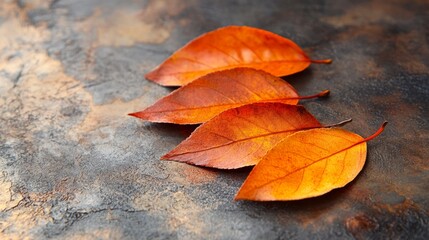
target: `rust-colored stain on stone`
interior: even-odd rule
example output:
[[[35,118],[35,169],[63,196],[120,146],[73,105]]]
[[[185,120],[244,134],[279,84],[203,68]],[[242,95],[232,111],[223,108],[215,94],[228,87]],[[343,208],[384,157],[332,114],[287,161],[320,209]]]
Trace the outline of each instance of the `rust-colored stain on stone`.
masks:
[[[0,239],[314,239],[373,239],[429,238],[429,165],[428,74],[429,64],[427,1],[342,1],[335,4],[319,1],[289,3],[280,1],[233,1],[129,0],[123,1],[17,0],[0,2]],[[321,197],[295,202],[251,203],[232,200],[250,169],[227,172],[158,160],[186,137],[196,127],[146,123],[125,114],[143,109],[171,91],[144,80],[143,75],[192,38],[225,25],[248,25],[267,29],[294,40],[313,56],[331,57],[335,61],[327,67],[313,66],[299,75],[287,77],[302,95],[330,88],[332,95],[328,100],[303,102],[323,123],[331,123],[351,117],[354,122],[345,127],[367,137],[384,119],[390,122],[382,136],[368,145],[368,160],[362,174],[350,184]]]
[[[349,232],[352,233],[353,236],[358,239],[364,239],[362,235],[365,232],[372,231],[376,230],[379,226],[377,222],[369,217],[365,215],[357,215],[346,220],[346,227]]]

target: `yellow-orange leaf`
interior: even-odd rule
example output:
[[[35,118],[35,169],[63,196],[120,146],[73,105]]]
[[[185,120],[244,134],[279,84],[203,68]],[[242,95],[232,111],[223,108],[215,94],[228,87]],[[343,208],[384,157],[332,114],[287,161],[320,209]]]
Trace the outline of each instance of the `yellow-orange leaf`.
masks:
[[[373,135],[365,139],[358,135],[338,128],[332,129],[320,128],[299,132],[289,136],[272,149],[254,168],[246,180],[236,196],[236,200],[276,201],[277,200],[296,200],[318,196],[326,193],[336,188],[339,188],[344,186],[355,178],[364,166],[367,152],[366,142],[372,139],[382,132],[386,123],[384,123],[382,127]]]
[[[292,74],[303,70],[309,66],[311,62],[326,63],[330,63],[330,60],[324,60],[316,61],[310,60],[300,47],[290,40],[268,31],[251,27],[241,26],[229,26],[209,32],[195,39],[176,52],[156,68],[145,76],[148,79],[165,86],[179,86],[184,85],[200,77],[212,72],[239,67],[246,67],[264,70],[276,76],[283,76]]]
[[[222,112],[229,109],[252,103],[261,102],[279,102],[294,105],[298,103],[298,99],[310,97],[299,97],[295,89],[285,81],[266,72],[249,68],[235,68],[237,69],[226,70],[213,73],[202,77],[174,91],[151,106],[141,112],[131,113],[130,115],[152,122],[160,122],[182,124],[195,124],[205,122]],[[330,91],[325,91],[320,94],[312,97],[326,96]]]
[[[173,150],[161,158],[203,166],[226,169],[231,169],[254,165],[272,148],[279,142],[287,136],[298,131],[319,127],[321,127],[320,123],[309,113],[302,106],[290,105],[279,103],[257,103],[246,105],[223,112],[207,122],[198,127],[191,135]]]

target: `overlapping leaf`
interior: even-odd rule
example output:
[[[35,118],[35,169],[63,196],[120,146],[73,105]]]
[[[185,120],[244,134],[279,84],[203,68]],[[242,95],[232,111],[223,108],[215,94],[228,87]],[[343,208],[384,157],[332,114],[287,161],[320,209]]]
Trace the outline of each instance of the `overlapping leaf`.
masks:
[[[320,123],[309,113],[302,106],[290,105],[279,103],[256,103],[228,110],[222,113],[200,126],[193,132],[191,136],[162,158],[203,166],[228,169],[244,167],[257,164],[264,155],[279,142],[287,136],[297,131],[314,128],[321,127]]]
[[[376,137],[383,131],[385,124],[373,135],[365,139],[356,134],[340,129],[323,128],[317,120],[301,106],[296,106],[299,99],[304,99],[328,96],[329,90],[312,96],[300,97],[294,88],[278,77],[302,71],[312,63],[330,63],[330,60],[312,60],[292,41],[270,32],[250,27],[229,26],[207,33],[195,39],[176,52],[155,69],[146,75],[146,78],[164,86],[183,86],[144,110],[130,115],[149,121],[182,124],[191,124],[204,123],[188,138],[162,158],[203,166],[227,169],[256,165],[236,196],[237,200],[273,201],[282,200],[296,200],[318,196],[345,185],[354,179],[363,167],[366,157],[366,142]]]
[[[207,33],[195,39],[176,52],[156,68],[144,76],[148,79],[165,86],[182,86],[200,77],[212,72],[239,67],[246,67],[263,70],[277,76],[283,76],[292,74],[303,70],[309,66],[311,62],[330,63],[330,60],[313,61],[306,55],[300,47],[290,40],[268,31],[251,27],[241,26],[228,26]]]
[[[195,124],[205,122],[222,112],[228,109],[235,108],[244,105],[259,102],[279,102],[294,105],[298,103],[299,96],[293,87],[283,80],[263,71],[249,68],[235,68],[237,69],[226,70],[213,73],[202,77],[174,91],[143,111],[130,114],[131,115],[152,122],[160,122],[182,124]],[[324,92],[319,96],[323,96],[329,92]]]
[[[318,196],[340,187],[344,186],[355,178],[364,166],[367,152],[366,142],[374,138],[382,132],[386,122],[375,134],[365,139],[358,135],[342,129],[327,129],[323,128],[313,129],[296,133],[288,137],[271,150],[254,168],[236,196],[236,200],[252,200],[263,201],[286,200],[295,200]]]

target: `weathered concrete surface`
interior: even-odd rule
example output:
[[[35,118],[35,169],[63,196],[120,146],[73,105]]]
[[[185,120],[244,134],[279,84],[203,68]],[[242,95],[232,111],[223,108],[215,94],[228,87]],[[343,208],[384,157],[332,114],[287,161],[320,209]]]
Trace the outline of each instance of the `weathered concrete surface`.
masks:
[[[102,0],[1,0],[0,8],[0,239],[291,239],[295,238],[346,239],[429,238],[429,28],[429,2],[401,0],[347,1],[230,1],[132,0],[124,1]],[[367,163],[362,173],[352,184],[321,197],[297,202],[275,203],[234,202],[232,198],[250,170],[218,171],[157,160],[192,132],[192,127],[145,123],[125,115],[130,112],[141,110],[170,91],[143,79],[143,75],[192,38],[215,28],[233,24],[260,27],[293,39],[315,59],[332,57],[334,61],[331,65],[315,65],[302,73],[286,78],[304,95],[327,89],[332,91],[331,99],[320,101],[307,101],[302,103],[324,123],[334,123],[350,117],[355,120],[346,127],[364,136],[371,135],[385,119],[391,123],[382,135],[370,143]]]

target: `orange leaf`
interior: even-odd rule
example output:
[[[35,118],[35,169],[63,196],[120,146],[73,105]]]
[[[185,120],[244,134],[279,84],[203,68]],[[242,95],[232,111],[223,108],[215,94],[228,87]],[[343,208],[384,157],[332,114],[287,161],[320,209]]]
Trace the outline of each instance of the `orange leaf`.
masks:
[[[310,98],[308,97],[299,97],[295,89],[285,81],[270,74],[262,71],[249,68],[237,68],[213,73],[202,77],[174,91],[151,106],[141,112],[131,113],[130,115],[152,122],[161,122],[181,124],[195,124],[205,122],[222,112],[229,109],[256,102],[278,102],[296,105],[299,98]],[[318,95],[313,97],[325,96],[328,92],[325,91]]]
[[[223,112],[207,122],[198,127],[190,136],[169,153],[161,158],[203,166],[225,169],[231,169],[254,165],[272,148],[279,142],[287,136],[298,131],[312,128],[321,127],[320,123],[309,113],[302,106],[290,105],[279,103],[257,103],[246,105]]]
[[[287,200],[296,200],[318,196],[326,193],[336,188],[339,188],[344,186],[355,178],[364,166],[367,151],[366,142],[378,136],[383,130],[386,124],[385,122],[380,129],[373,135],[365,139],[358,135],[338,128],[330,129],[323,128],[313,129],[296,133],[288,137],[271,150],[254,168],[244,183],[236,196],[236,200],[251,200],[264,201]]]
[[[179,86],[184,85],[200,77],[212,72],[239,67],[246,67],[264,70],[276,76],[283,76],[292,74],[303,70],[309,66],[311,62],[320,63],[330,63],[332,60],[310,60],[300,47],[290,40],[273,33],[260,29],[243,26],[229,26],[209,32],[195,39],[176,52],[156,68],[145,76],[148,79],[165,86]]]

